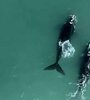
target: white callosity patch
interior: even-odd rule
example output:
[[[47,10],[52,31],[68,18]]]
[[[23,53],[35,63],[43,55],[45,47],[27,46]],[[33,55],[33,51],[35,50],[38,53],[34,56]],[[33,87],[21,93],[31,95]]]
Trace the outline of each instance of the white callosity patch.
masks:
[[[90,58],[90,43],[88,46],[88,51],[87,56],[89,56]]]
[[[74,21],[77,22],[76,16],[74,15],[69,15],[72,17],[72,21],[71,19],[70,24],[73,24]]]
[[[90,62],[88,65],[88,69],[90,69]]]
[[[62,55],[64,58],[68,57],[72,57],[74,55],[75,51],[74,47],[72,45],[68,39],[67,41],[63,42],[59,41],[59,46],[62,46]]]
[[[90,49],[90,45],[89,43],[88,49]]]
[[[82,79],[79,80],[79,84],[77,84],[78,86],[82,88],[82,89],[86,87],[87,76],[83,74],[82,75]]]

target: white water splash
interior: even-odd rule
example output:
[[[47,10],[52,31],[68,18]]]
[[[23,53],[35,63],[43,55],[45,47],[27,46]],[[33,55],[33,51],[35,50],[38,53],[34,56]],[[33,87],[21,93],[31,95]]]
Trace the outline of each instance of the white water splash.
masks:
[[[86,100],[86,98],[84,94],[85,92],[85,90],[84,90],[80,93],[78,95],[78,90],[77,90],[73,93],[71,92],[66,95],[67,97],[67,99],[65,100]]]
[[[62,55],[64,58],[68,57],[68,58],[73,56],[75,52],[75,50],[73,46],[72,45],[68,39],[67,41],[63,42],[60,41],[59,44],[59,46],[62,46]]]
[[[86,100],[87,98],[85,96],[86,86],[86,84],[84,88],[83,86],[83,88],[80,93],[79,90],[80,85],[78,83],[77,86],[78,86],[76,91],[74,92],[70,92],[66,95],[67,97],[67,99],[65,100]]]

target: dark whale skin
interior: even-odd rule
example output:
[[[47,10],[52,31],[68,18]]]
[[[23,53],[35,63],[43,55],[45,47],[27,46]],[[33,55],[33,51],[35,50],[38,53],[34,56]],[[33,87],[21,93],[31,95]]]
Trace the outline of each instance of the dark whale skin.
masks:
[[[66,22],[62,27],[61,30],[57,43],[57,50],[56,59],[55,63],[51,65],[44,68],[44,70],[52,70],[56,69],[58,72],[63,74],[64,76],[65,74],[63,70],[58,63],[60,58],[61,58],[62,52],[62,46],[59,44],[62,43],[68,40],[70,41],[75,29],[75,20],[76,16],[75,15],[71,15],[71,17],[70,15]]]

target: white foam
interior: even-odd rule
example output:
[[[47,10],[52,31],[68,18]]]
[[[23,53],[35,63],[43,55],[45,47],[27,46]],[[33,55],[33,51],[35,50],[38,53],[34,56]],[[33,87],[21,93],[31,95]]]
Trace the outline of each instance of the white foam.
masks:
[[[77,88],[75,92],[70,92],[65,96],[67,96],[67,100],[86,100],[85,93],[86,89],[86,85],[82,85],[83,86],[80,92],[79,89],[81,85],[81,84],[76,84],[77,86]],[[81,83],[83,84],[85,83]]]
[[[67,96],[67,100],[86,100],[85,94],[83,93],[85,93],[85,89],[81,91],[81,93],[78,92],[78,88],[74,93],[70,92],[65,96]]]
[[[68,57],[68,58],[73,56],[75,52],[75,50],[73,46],[72,45],[68,39],[67,41],[63,42],[60,41],[59,44],[59,46],[62,46],[62,55],[64,58]]]

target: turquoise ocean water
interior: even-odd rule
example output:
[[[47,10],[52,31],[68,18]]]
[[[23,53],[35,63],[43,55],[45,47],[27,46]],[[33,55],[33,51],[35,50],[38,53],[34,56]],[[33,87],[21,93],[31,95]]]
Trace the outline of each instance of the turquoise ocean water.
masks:
[[[79,71],[81,58],[83,50],[87,42],[89,42],[90,38],[90,1],[88,0],[0,0],[0,100],[69,100],[69,94],[75,92],[77,88],[76,84],[78,79],[78,73]],[[56,45],[58,37],[60,32],[60,28],[61,28],[66,19],[70,14],[74,14],[78,17],[77,18],[78,21],[76,25],[75,34],[73,35],[71,43],[75,47],[76,51],[74,56],[71,58],[62,58],[59,62],[66,74],[65,76],[62,75],[54,70],[52,71],[44,71],[43,68],[55,62],[56,52]],[[86,88],[86,91],[84,95],[86,98],[86,100],[90,100],[90,84],[88,84]],[[70,97],[70,100],[74,100],[75,99]],[[81,100],[83,99],[78,99]]]

